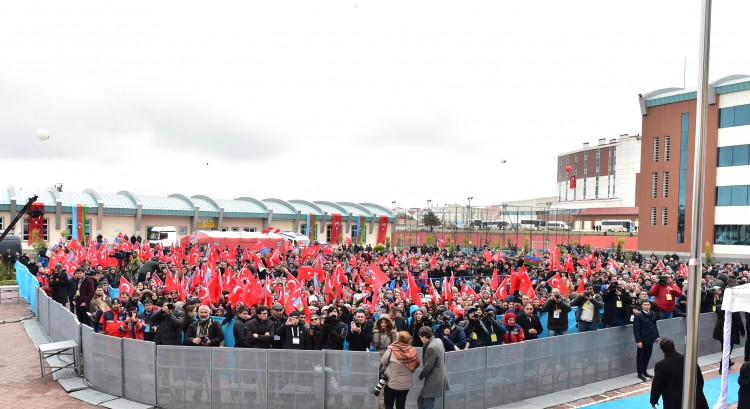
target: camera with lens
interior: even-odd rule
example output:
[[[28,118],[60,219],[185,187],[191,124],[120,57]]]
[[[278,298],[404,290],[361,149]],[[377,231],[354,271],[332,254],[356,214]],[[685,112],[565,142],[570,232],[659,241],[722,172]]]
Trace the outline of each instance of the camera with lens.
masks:
[[[209,343],[209,338],[205,336],[201,336],[200,338],[200,342],[203,344],[205,344]]]
[[[175,305],[172,303],[168,303],[167,306],[168,309],[172,311],[175,309]]]
[[[388,380],[384,377],[379,380],[379,381],[371,392],[374,396],[379,396],[380,393],[382,389],[386,384]]]
[[[658,284],[662,285],[666,284],[667,280],[670,277],[667,275],[660,275],[658,279]]]

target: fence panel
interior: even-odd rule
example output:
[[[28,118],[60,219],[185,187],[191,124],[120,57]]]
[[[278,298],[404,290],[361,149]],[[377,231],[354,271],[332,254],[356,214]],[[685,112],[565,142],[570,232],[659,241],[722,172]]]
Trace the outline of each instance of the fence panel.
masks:
[[[122,339],[100,334],[92,334],[92,345],[93,357],[92,361],[93,367],[90,381],[95,389],[116,396],[123,396],[122,357]]]
[[[368,409],[377,409],[379,399],[370,393],[378,381],[379,354],[367,352],[337,351],[325,350],[325,408],[330,409],[359,408]]]
[[[449,408],[472,408],[481,409],[485,407],[485,389],[487,358],[487,353],[485,348],[476,348],[467,350],[451,352],[445,355],[445,367],[451,369],[446,371],[449,385],[449,390],[444,394],[445,406]]]
[[[517,343],[506,345],[496,346],[487,348],[487,363],[485,387],[485,403],[486,407],[496,407],[523,400],[523,396],[524,382],[523,383],[525,343]]]
[[[211,408],[211,397],[212,381],[211,377],[212,365],[211,355],[213,348],[203,347],[177,346],[157,346],[157,406],[164,408]]]
[[[83,325],[81,328],[81,343],[82,361],[84,378],[90,383],[92,383],[94,365],[92,337],[93,333],[93,329],[89,326]]]
[[[51,336],[50,329],[50,305],[59,305],[49,297],[45,294],[41,296],[40,305],[40,310],[41,324],[47,335]]]
[[[705,313],[700,316],[699,335],[699,356],[708,355],[722,351],[722,347],[720,343],[713,339],[713,330],[716,324],[717,318],[716,313]]]
[[[554,341],[548,338],[542,339],[532,340],[524,342],[525,346],[524,365],[523,375],[524,379],[523,399],[526,399],[546,394],[553,393],[553,379],[555,362],[554,349]]]
[[[152,342],[148,342],[132,339],[123,339],[123,377],[124,383],[123,387],[124,397],[128,399],[150,405],[156,405],[156,345]]]
[[[576,333],[568,336],[561,336],[553,337],[550,341],[554,342],[555,365],[553,371],[553,389],[555,392],[573,388],[583,386],[584,382],[584,368],[596,363],[595,358],[585,349],[586,345],[587,333]]]
[[[267,390],[268,384],[267,377],[268,355],[266,350],[254,349],[212,348],[212,395],[213,408],[267,408]]]
[[[268,384],[268,409],[279,409],[291,408],[308,409],[323,409],[325,405],[325,377],[324,373],[325,361],[325,353],[321,351],[291,351],[269,350],[267,374]]]

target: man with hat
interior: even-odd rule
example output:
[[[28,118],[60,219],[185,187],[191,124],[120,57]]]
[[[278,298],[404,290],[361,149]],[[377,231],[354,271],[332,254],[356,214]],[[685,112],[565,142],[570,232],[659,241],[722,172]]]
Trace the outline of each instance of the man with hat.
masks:
[[[285,312],[284,306],[278,302],[274,304],[270,313],[272,315],[268,318],[273,324],[274,331],[272,331],[273,339],[272,347],[275,349],[282,349],[281,340],[279,336],[275,334],[275,329],[279,326],[285,323],[287,319]]]
[[[300,311],[293,311],[285,321],[276,328],[275,335],[280,337],[280,341],[281,349],[308,350],[313,349],[311,339],[309,332],[305,329],[304,322],[300,320]]]

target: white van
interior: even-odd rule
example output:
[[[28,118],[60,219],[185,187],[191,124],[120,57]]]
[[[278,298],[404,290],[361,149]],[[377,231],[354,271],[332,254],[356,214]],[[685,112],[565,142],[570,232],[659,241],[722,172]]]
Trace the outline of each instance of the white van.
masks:
[[[163,247],[170,247],[176,243],[179,244],[179,238],[177,234],[176,226],[155,226],[150,229],[147,237],[147,241],[152,247],[160,243]]]
[[[571,230],[571,228],[567,223],[560,221],[548,221],[547,220],[546,225],[547,230]]]
[[[289,239],[293,246],[302,246],[306,247],[310,245],[310,241],[308,237],[304,235],[298,234],[294,232],[288,231],[280,233],[288,239]]]

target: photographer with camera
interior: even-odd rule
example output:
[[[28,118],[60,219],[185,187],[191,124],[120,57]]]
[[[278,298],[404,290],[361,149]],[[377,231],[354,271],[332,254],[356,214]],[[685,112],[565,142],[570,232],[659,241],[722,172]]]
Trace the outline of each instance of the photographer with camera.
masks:
[[[125,323],[127,326],[127,333],[123,338],[129,338],[133,339],[144,340],[144,331],[146,326],[143,320],[140,319],[137,310],[131,310],[127,312],[127,317]]]
[[[367,322],[364,310],[358,309],[355,314],[354,319],[350,324],[349,330],[346,339],[349,344],[349,350],[356,351],[367,351],[372,343],[373,335],[373,326]]]
[[[180,345],[182,336],[181,321],[173,313],[175,309],[175,304],[164,302],[160,310],[155,313],[151,318],[151,321],[158,325],[158,331],[154,338],[154,342],[158,345]]]
[[[52,293],[52,299],[64,306],[67,304],[68,298],[68,276],[62,269],[62,263],[58,263],[54,266],[54,270],[49,280]]]
[[[343,350],[343,345],[346,335],[347,329],[347,325],[340,321],[338,315],[338,311],[334,308],[330,308],[328,315],[325,319],[323,324],[319,342],[321,349],[339,350]]]
[[[575,313],[577,324],[578,332],[596,331],[601,320],[600,309],[605,306],[599,294],[594,294],[592,283],[586,283],[584,286],[584,292],[571,302],[570,305],[579,307]]]
[[[630,310],[631,298],[630,294],[625,290],[623,281],[619,280],[610,284],[607,288],[603,298],[604,306],[603,321],[606,327],[624,326],[629,320],[631,314]]]
[[[293,311],[289,316],[284,323],[280,324],[277,328],[275,334],[280,337],[280,341],[281,349],[312,350],[312,342],[308,330],[306,330],[304,321],[300,320],[300,311]]]
[[[566,335],[569,327],[568,314],[572,309],[570,305],[561,296],[559,288],[553,288],[549,299],[547,300],[542,308],[542,312],[548,313],[548,323],[547,327],[550,336]]]
[[[217,347],[224,339],[223,331],[219,323],[210,318],[210,307],[202,304],[198,309],[198,321],[193,322],[188,329],[185,335],[183,343],[187,346],[210,346]]]
[[[682,295],[682,292],[678,286],[674,284],[671,275],[664,274],[659,276],[658,282],[650,288],[649,294],[654,297],[654,301],[657,306],[659,311],[658,318],[660,320],[672,318],[675,307],[676,300]]]

